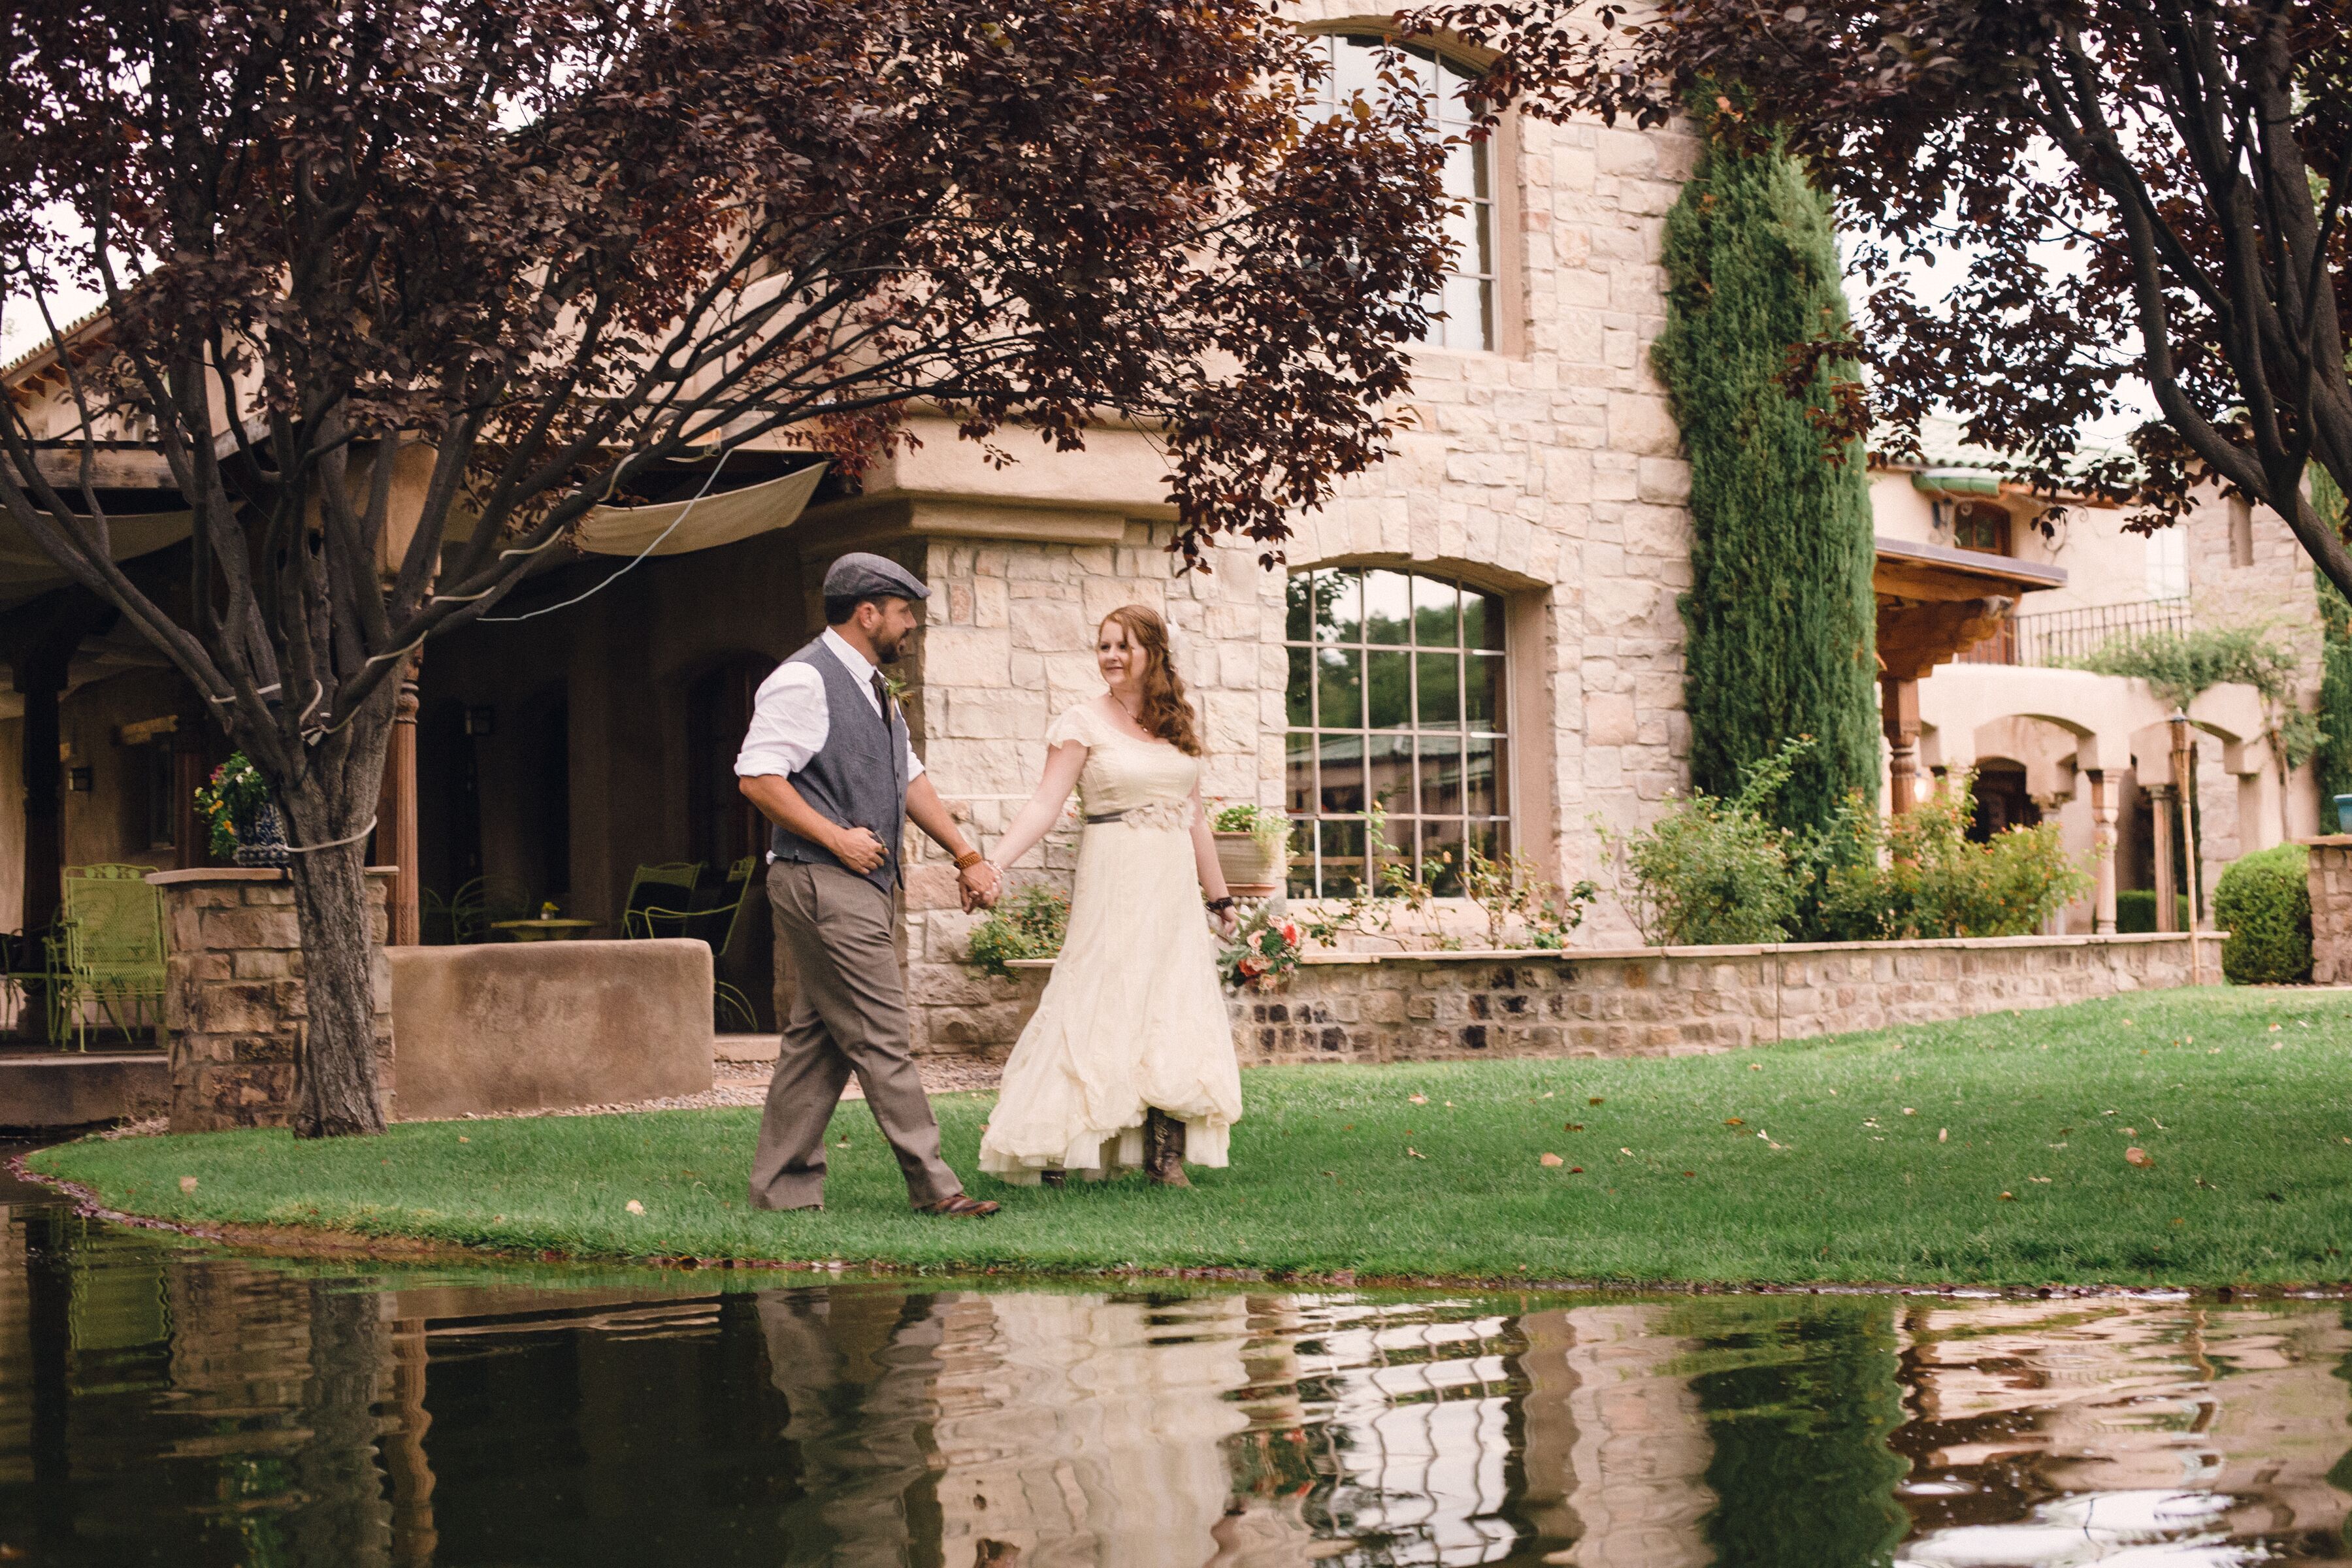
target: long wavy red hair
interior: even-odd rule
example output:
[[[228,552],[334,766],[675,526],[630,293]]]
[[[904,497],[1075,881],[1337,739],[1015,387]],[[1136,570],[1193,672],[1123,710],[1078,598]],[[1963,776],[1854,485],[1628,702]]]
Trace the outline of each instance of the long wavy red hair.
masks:
[[[1129,643],[1143,654],[1145,662],[1142,679],[1143,700],[1137,720],[1147,731],[1191,756],[1201,757],[1204,751],[1182,680],[1174,668],[1167,626],[1160,615],[1147,606],[1132,604],[1111,610],[1101,624],[1106,626],[1116,621],[1125,631]]]

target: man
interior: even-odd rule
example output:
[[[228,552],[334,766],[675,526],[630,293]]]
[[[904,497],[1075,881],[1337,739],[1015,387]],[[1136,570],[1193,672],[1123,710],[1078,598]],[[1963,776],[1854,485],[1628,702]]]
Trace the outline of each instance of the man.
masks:
[[[878,668],[896,661],[929,590],[903,568],[881,556],[856,552],[833,563],[824,582],[826,631],[790,658],[761,685],[736,768],[741,790],[773,824],[768,884],[778,939],[791,955],[799,985],[767,1097],[749,1189],[755,1209],[822,1209],[825,1130],[852,1072],[898,1158],[918,1211],[959,1218],[991,1215],[1000,1205],[970,1198],[940,1156],[939,1130],[909,1048],[909,1027],[893,932],[904,820],[909,819],[955,858],[966,908],[994,901],[996,875],[960,831],[912,750],[905,721]]]

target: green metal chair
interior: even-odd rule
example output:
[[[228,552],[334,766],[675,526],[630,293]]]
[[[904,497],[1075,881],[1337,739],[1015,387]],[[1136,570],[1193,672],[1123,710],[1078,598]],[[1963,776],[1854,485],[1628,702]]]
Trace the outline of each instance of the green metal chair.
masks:
[[[718,1021],[723,1025],[730,1016],[740,1020],[744,1032],[757,1029],[757,1016],[749,999],[737,986],[715,977],[718,965],[725,960],[741,928],[756,879],[759,857],[750,856],[734,862],[708,908],[669,909],[650,906],[641,911],[646,934],[679,935],[702,940],[712,948],[714,970],[714,1005]]]
[[[625,900],[622,932],[625,938],[643,939],[680,934],[685,921],[693,910],[706,868],[700,861],[637,866]]]
[[[87,1005],[93,1001],[127,1037],[136,1033],[133,1019],[146,1023],[163,1046],[162,1005],[165,986],[165,942],[161,892],[144,879],[155,868],[121,863],[68,868],[63,875],[56,982],[52,985],[54,1038],[68,1019],[73,1026],[76,1049],[86,1051],[89,1026]]]

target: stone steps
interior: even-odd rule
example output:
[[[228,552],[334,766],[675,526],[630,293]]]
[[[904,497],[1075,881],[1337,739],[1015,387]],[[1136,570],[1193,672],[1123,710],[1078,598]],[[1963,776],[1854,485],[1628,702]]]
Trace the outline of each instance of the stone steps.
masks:
[[[169,1072],[166,1056],[159,1052],[51,1052],[0,1054],[0,1130],[57,1130],[162,1113],[169,1100]]]

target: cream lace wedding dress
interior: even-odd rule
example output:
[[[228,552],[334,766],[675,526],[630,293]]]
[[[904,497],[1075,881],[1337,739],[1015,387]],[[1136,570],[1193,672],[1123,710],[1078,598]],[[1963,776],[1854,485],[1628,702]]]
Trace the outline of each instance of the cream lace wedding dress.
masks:
[[[1087,823],[1081,838],[1067,935],[1039,1005],[1011,1054],[980,1152],[980,1168],[1010,1183],[1034,1184],[1043,1169],[1056,1167],[1089,1176],[1143,1163],[1141,1128],[1149,1107],[1184,1121],[1188,1163],[1224,1166],[1230,1125],[1242,1114],[1237,1065],[1198,878],[1191,826],[1200,763],[1163,741],[1137,739],[1116,728],[1089,702],[1061,714],[1047,733],[1049,746],[1075,740],[1088,749],[1077,787],[1085,816],[1123,814],[1118,821]]]

